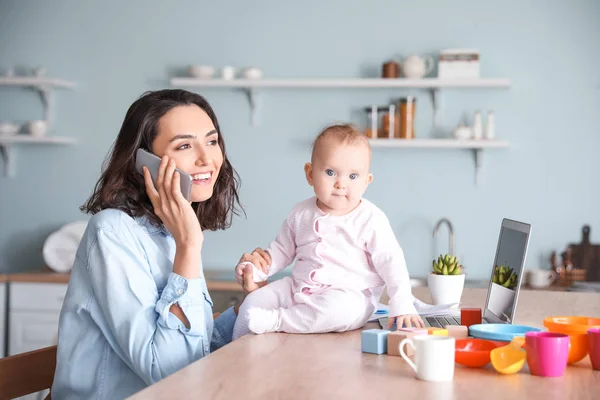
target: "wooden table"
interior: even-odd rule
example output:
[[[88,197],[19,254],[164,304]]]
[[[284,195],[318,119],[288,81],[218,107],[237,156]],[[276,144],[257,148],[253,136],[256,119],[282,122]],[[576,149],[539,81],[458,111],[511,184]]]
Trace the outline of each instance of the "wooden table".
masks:
[[[189,399],[411,399],[498,399],[523,398],[548,400],[555,399],[598,399],[600,391],[600,371],[593,371],[588,357],[576,364],[568,367],[563,378],[542,378],[530,375],[527,364],[519,374],[505,376],[495,372],[490,364],[484,368],[471,369],[456,365],[454,381],[446,383],[432,383],[415,379],[413,370],[399,357],[361,353],[360,329],[352,332],[308,335],[274,334],[246,336],[209,355],[133,396],[132,399],[161,399],[166,398]],[[554,315],[584,315],[600,317],[600,294],[539,291],[521,291],[515,323],[543,327],[543,317]],[[485,301],[486,289],[465,289],[462,300],[465,306],[482,307]],[[413,294],[424,301],[430,301],[427,288],[414,288]],[[378,327],[373,322],[365,328]]]

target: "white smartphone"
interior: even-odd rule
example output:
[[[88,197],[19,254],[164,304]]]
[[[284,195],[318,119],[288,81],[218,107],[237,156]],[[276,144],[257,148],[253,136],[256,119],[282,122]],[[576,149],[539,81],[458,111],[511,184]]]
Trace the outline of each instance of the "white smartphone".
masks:
[[[149,169],[153,183],[156,188],[159,167],[161,162],[161,158],[140,148],[137,150],[136,157],[136,170],[143,175],[143,166],[145,166]],[[181,192],[186,200],[191,201],[192,177],[188,174],[178,168],[176,168],[180,175],[180,186]]]

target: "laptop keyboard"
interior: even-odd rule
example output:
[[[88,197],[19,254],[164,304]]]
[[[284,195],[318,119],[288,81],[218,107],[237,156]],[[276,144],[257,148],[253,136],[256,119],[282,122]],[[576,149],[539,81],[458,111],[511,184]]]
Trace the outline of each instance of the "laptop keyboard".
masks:
[[[443,328],[447,325],[460,325],[460,318],[454,317],[427,317],[425,318],[426,322],[426,325],[430,327],[436,327]]]
[[[448,325],[461,325],[460,321],[460,317],[428,317],[424,318],[425,327],[434,327],[443,328]],[[482,319],[482,323],[487,323],[486,319]]]

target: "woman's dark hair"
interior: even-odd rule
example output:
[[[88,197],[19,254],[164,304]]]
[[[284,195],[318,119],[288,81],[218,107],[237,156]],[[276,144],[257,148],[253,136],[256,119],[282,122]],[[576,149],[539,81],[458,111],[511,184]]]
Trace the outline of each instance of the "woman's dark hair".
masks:
[[[120,131],[109,156],[105,161],[102,174],[91,196],[80,209],[86,213],[95,214],[107,208],[114,208],[125,212],[132,217],[147,217],[155,226],[162,226],[161,222],[154,212],[151,202],[146,193],[143,176],[136,171],[135,166],[136,151],[141,148],[152,152],[152,146],[157,135],[160,118],[175,106],[196,105],[206,112],[212,121],[218,134],[218,143],[223,155],[223,162],[214,187],[213,195],[205,201],[192,204],[202,228],[208,230],[226,229],[230,226],[233,214],[239,215],[239,211],[244,212],[239,202],[238,192],[240,181],[239,177],[227,158],[223,138],[216,115],[207,101],[198,94],[178,89],[147,92],[132,104],[127,112]]]

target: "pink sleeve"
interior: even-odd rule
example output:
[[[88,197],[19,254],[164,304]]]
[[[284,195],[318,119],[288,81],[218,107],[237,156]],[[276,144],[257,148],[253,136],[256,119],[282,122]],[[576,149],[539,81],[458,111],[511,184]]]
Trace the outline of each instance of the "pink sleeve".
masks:
[[[271,257],[272,262],[267,275],[271,276],[280,271],[292,263],[296,256],[295,234],[291,227],[291,218],[289,215],[284,222],[278,235],[274,241],[272,241],[266,250]]]
[[[397,241],[388,219],[384,216],[371,218],[372,230],[367,239],[367,250],[371,257],[372,264],[384,281],[387,287],[387,291],[390,299],[389,304],[389,311],[391,316],[395,316],[411,314],[418,314],[414,305],[414,301],[411,289],[410,281],[402,248]]]

